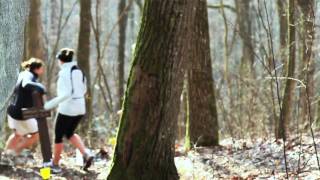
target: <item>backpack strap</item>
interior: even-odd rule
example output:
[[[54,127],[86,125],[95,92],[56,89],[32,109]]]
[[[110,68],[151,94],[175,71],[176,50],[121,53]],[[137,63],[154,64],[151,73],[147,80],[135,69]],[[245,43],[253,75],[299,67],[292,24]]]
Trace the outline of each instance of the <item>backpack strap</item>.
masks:
[[[72,72],[75,70],[80,70],[82,74],[83,78],[82,77],[83,84],[85,81],[85,76],[82,70],[76,65],[72,66],[70,73],[70,77],[71,81],[72,91],[71,90],[72,94],[74,93],[73,80]]]

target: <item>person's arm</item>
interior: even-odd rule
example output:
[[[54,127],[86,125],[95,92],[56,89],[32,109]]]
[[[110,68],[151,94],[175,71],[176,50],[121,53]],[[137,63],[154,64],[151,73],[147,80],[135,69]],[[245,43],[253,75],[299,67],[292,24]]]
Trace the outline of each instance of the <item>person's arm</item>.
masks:
[[[44,109],[48,110],[52,109],[56,107],[61,103],[69,99],[72,95],[72,90],[70,77],[65,75],[66,74],[61,74],[63,75],[59,75],[58,84],[59,84],[58,95],[58,96],[45,103],[44,108]]]

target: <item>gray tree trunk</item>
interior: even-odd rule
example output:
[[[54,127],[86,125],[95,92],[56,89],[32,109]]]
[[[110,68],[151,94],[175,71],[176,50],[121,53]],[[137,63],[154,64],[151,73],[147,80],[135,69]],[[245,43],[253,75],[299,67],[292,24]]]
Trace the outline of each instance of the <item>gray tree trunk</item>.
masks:
[[[20,63],[22,59],[23,55],[24,41],[24,29],[25,25],[26,17],[28,17],[28,1],[12,0],[10,1],[0,1],[0,65],[0,85],[1,89],[0,94],[0,130],[2,124],[1,122],[6,114],[6,107],[8,103],[8,99],[13,91],[17,76],[19,71]]]

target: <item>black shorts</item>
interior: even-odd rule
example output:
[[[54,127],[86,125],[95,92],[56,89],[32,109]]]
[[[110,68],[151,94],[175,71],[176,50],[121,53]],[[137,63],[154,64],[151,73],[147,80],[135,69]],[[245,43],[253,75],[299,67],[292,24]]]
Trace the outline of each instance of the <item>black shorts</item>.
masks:
[[[68,139],[70,139],[74,134],[74,132],[78,125],[80,121],[83,117],[83,115],[75,116],[69,116],[58,113],[55,129],[55,143],[62,143],[63,141],[63,137],[65,137]]]

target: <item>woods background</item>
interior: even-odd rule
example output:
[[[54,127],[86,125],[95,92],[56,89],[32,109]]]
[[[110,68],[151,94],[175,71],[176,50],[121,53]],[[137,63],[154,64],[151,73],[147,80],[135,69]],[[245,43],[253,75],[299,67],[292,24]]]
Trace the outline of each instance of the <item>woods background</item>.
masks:
[[[313,128],[317,128],[320,123],[319,80],[318,76],[319,40],[319,15],[318,11],[319,3],[312,0],[283,1],[245,0],[241,1],[223,0],[209,0],[207,4],[209,22],[208,30],[210,38],[204,36],[192,42],[208,40],[210,47],[211,66],[205,63],[198,67],[191,65],[188,75],[183,76],[184,80],[183,92],[180,99],[181,103],[178,117],[177,138],[178,142],[184,142],[188,127],[195,119],[201,119],[202,115],[207,117],[211,113],[211,120],[215,119],[213,124],[215,136],[219,135],[221,139],[228,137],[240,138],[267,137],[282,137],[285,128],[288,135],[294,135],[304,132],[309,132],[311,123]],[[81,131],[86,134],[87,143],[98,142],[106,143],[105,140],[116,136],[123,99],[141,19],[143,4],[143,0],[111,0],[105,1],[99,0],[75,1],[57,0],[31,0],[29,14],[24,31],[25,39],[23,57],[19,62],[13,56],[9,58],[15,61],[5,62],[17,67],[21,61],[33,56],[46,60],[46,75],[42,80],[48,88],[48,96],[53,97],[55,90],[58,68],[55,62],[55,56],[58,50],[63,47],[73,47],[77,52],[77,59],[81,68],[85,71],[90,89],[88,99],[88,114],[86,120],[82,125]],[[12,91],[13,84],[10,78],[14,79],[17,71],[0,71],[7,76],[1,79],[6,85],[1,93],[6,95]],[[208,99],[191,87],[214,87],[213,99]],[[200,97],[202,103],[207,101],[216,105],[216,113],[196,110],[203,108],[197,103]],[[1,148],[10,132],[7,128],[6,121],[2,118]],[[2,117],[4,117],[7,99],[1,99]],[[195,76],[197,69],[206,75]],[[200,126],[207,125],[206,121],[199,121]],[[196,60],[206,59],[206,56],[199,56]],[[208,86],[198,83],[210,81]],[[6,31],[4,26],[0,31]],[[188,118],[191,123],[185,123]],[[199,23],[203,17],[199,16]],[[190,141],[195,143],[198,139]],[[208,89],[209,94],[213,89]],[[215,111],[215,106],[210,110]],[[15,22],[11,21],[8,26]],[[16,50],[12,49],[13,55]]]

